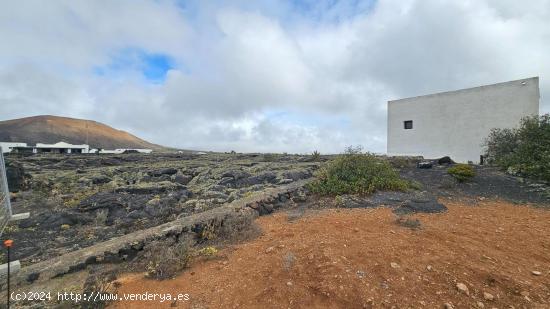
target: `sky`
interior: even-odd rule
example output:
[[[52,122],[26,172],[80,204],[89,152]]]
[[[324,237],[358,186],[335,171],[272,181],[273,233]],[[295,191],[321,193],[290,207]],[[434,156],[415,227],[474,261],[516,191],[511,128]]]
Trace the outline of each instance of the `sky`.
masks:
[[[515,0],[340,0],[268,0],[262,1],[186,0],[51,1],[3,1],[0,11],[0,120],[47,114],[95,120],[132,133],[154,143],[185,149],[246,152],[339,153],[348,145],[359,145],[371,152],[384,153],[386,149],[386,113],[388,100],[458,89],[536,76],[540,77],[541,113],[550,112],[550,0],[519,1]]]

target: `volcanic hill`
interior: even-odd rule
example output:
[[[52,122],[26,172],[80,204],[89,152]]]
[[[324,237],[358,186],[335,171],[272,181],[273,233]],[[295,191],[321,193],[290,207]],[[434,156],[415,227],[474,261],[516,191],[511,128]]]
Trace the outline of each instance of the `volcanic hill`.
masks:
[[[164,147],[159,145],[153,144],[137,137],[125,131],[115,129],[107,125],[94,121],[47,115],[36,116],[10,120],[0,121],[0,141],[5,142],[25,142],[31,145],[38,143],[56,143],[62,141],[73,144],[88,144],[93,148],[111,149],[122,148],[148,148],[156,150],[164,149]]]

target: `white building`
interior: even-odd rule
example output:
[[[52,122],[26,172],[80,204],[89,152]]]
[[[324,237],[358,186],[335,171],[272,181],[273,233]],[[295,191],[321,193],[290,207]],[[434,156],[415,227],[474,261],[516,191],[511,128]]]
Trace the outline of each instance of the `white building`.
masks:
[[[101,149],[99,150],[99,154],[114,154],[133,153],[141,153],[148,154],[152,152],[154,150],[150,149],[137,149],[130,148],[126,149],[121,149],[107,150]],[[89,153],[97,153],[99,149],[93,149],[89,151],[91,152]]]
[[[483,143],[492,128],[512,128],[517,126],[522,118],[527,116],[538,115],[540,95],[539,88],[539,77],[524,79],[466,89],[403,99],[388,102],[388,124],[387,147],[388,155],[418,155],[427,158],[436,158],[448,155],[457,162],[472,162],[479,163],[483,152]]]
[[[63,142],[59,142],[54,144],[37,143],[36,146],[30,146],[26,143],[22,143],[0,142],[0,146],[1,146],[4,153],[8,152],[33,154],[42,153],[69,154],[82,153],[82,154],[89,153],[89,145],[84,144],[80,145],[75,145]]]
[[[36,144],[34,153],[65,153],[69,154],[73,153],[89,153],[89,145],[83,144],[79,145],[75,145],[63,142],[59,142],[54,144],[48,144],[38,143]]]
[[[0,146],[2,150],[3,153],[8,153],[12,151],[14,147],[27,147],[27,143],[13,142],[0,142]]]

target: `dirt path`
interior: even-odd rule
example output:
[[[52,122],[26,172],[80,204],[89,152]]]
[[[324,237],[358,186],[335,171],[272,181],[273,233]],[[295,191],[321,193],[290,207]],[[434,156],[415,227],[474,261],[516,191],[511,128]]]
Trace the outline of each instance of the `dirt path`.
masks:
[[[397,225],[395,215],[388,209],[331,210],[309,214],[291,223],[284,212],[258,219],[265,235],[253,241],[220,251],[218,259],[196,263],[191,269],[173,280],[159,281],[144,279],[142,274],[127,275],[119,280],[122,284],[119,293],[189,293],[191,300],[184,302],[121,302],[114,304],[114,308],[180,307],[185,308],[387,308],[406,308],[410,307],[442,308],[446,302],[456,308],[531,308],[550,308],[550,211],[531,207],[514,205],[503,202],[485,201],[476,206],[467,206],[458,202],[444,201],[450,210],[446,213],[414,216],[421,221],[421,229],[415,230]],[[469,292],[459,291],[457,283],[465,284]]]

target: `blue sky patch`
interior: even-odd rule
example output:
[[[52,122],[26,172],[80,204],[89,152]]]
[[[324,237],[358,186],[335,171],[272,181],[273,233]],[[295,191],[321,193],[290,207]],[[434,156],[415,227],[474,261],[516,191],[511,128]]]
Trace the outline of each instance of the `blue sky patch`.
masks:
[[[141,73],[144,78],[152,82],[162,82],[165,80],[167,72],[171,69],[175,68],[175,62],[169,55],[158,53],[150,53],[138,48],[125,48],[114,53],[111,57],[111,61],[107,64],[103,66],[97,66],[93,68],[93,72],[98,75],[117,78],[129,72],[133,72],[137,71]]]

